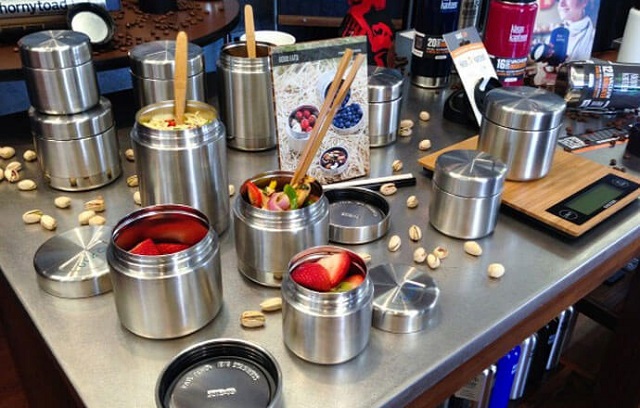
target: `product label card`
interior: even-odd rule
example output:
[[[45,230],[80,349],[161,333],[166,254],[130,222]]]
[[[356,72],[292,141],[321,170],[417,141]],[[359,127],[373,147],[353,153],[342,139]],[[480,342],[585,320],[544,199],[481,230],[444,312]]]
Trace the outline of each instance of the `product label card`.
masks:
[[[279,161],[281,170],[295,171],[325,99],[325,95],[334,77],[341,58],[347,48],[353,49],[354,55],[367,52],[366,36],[356,36],[293,44],[274,48],[271,55],[272,65]],[[368,175],[370,167],[368,125],[368,84],[367,67],[364,63],[359,69],[342,105],[338,110],[310,166],[308,173],[322,184],[326,184]],[[351,63],[345,74],[350,71]]]
[[[474,91],[476,86],[480,81],[498,77],[485,48],[475,27],[469,27],[448,34],[444,34],[444,38],[466,93],[474,112],[478,126],[481,123],[482,115],[477,106],[475,99]]]

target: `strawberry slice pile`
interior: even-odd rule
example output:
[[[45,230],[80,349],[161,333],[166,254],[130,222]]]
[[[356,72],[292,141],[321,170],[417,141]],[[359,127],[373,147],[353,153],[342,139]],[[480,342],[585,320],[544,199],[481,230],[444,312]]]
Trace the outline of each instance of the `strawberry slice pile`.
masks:
[[[350,290],[356,287],[364,280],[364,276],[358,274],[354,274],[347,277],[351,264],[350,255],[346,252],[339,252],[334,254],[324,257],[314,262],[307,262],[302,264],[295,268],[291,274],[291,278],[297,283],[309,289],[321,292],[338,291],[343,291]]]
[[[133,254],[149,256],[170,254],[181,251],[188,248],[189,245],[179,243],[161,242],[155,243],[151,238],[147,238],[136,245],[128,251]]]

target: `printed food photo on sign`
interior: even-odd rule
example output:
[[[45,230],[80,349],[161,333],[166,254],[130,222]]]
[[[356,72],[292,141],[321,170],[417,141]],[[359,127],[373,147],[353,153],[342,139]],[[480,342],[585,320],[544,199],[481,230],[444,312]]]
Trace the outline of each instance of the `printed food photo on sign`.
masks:
[[[275,47],[272,52],[273,79],[280,168],[283,170],[294,171],[297,165],[313,130],[331,84],[336,74],[338,64],[346,48],[350,48],[356,53],[366,53],[366,40],[364,36],[351,37],[309,42]],[[334,117],[308,171],[308,175],[315,178],[321,185],[368,175],[370,166],[369,161],[367,67],[363,64],[358,71],[355,78]]]

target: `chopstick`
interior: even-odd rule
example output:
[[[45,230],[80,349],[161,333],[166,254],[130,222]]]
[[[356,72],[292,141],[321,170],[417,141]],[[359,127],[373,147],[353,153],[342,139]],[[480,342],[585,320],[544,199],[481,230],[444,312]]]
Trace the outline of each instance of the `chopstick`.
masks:
[[[253,10],[251,5],[247,4],[244,9],[245,26],[246,36],[246,44],[247,54],[248,58],[256,58],[256,53],[255,32],[254,21]]]
[[[184,122],[184,116],[186,101],[187,66],[188,40],[187,35],[184,31],[180,31],[176,36],[174,71],[174,109],[175,121],[177,125],[182,125]]]
[[[319,114],[309,139],[306,144],[302,156],[291,180],[291,185],[294,186],[298,184],[306,174],[321,143],[339,107],[346,96],[353,81],[365,57],[364,54],[358,54],[355,58],[350,70],[343,82],[343,76],[349,62],[353,53],[352,49],[347,49],[340,62],[333,80]]]

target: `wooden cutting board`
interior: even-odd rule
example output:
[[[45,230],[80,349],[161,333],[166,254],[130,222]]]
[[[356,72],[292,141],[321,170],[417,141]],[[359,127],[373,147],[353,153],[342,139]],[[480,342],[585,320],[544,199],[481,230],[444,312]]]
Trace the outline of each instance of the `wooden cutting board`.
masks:
[[[527,215],[563,233],[573,237],[578,237],[636,199],[640,196],[640,188],[636,189],[582,224],[578,225],[551,213],[547,209],[589,186],[608,174],[612,174],[631,181],[640,185],[640,179],[630,175],[592,161],[573,153],[566,152],[559,148],[555,152],[553,163],[550,172],[543,178],[531,181],[505,181],[502,197],[502,204]],[[476,150],[479,137],[475,136],[419,159],[418,163],[427,169],[433,171],[437,157],[444,152],[454,150]]]

